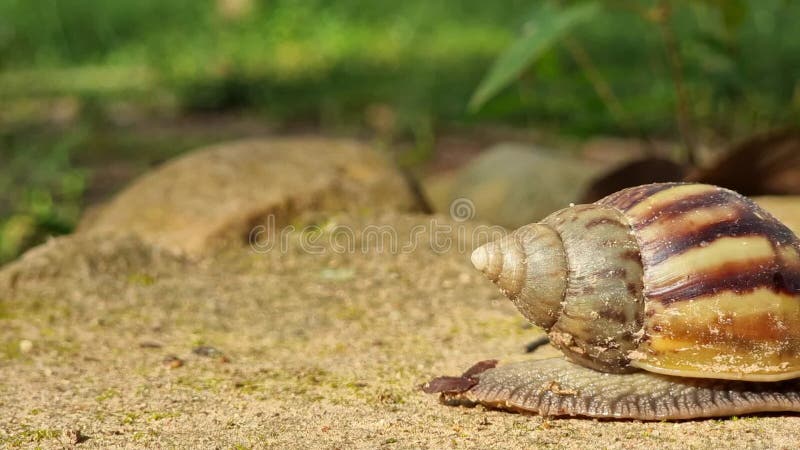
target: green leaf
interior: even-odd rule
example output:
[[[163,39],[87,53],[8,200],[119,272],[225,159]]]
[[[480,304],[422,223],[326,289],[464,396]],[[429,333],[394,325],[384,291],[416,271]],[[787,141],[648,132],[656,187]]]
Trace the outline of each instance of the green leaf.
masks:
[[[548,2],[536,11],[524,26],[522,36],[509,47],[499,56],[472,96],[469,105],[471,112],[479,109],[483,104],[520,75],[525,69],[550,48],[573,27],[588,20],[600,11],[600,6],[596,1],[584,3],[579,3],[564,7],[557,7]]]
[[[742,0],[731,0],[720,5],[725,25],[729,32],[733,32],[739,29],[744,21],[748,13],[748,5]]]
[[[701,0],[701,2],[709,7],[718,11],[721,16],[724,26],[729,33],[734,33],[740,28],[749,11],[749,7],[745,0]]]

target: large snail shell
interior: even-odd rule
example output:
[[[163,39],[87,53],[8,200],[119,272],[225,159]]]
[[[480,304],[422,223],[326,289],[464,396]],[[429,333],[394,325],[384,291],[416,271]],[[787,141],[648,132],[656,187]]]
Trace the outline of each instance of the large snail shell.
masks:
[[[479,248],[473,255],[473,264],[501,287],[528,319],[549,331],[552,342],[576,363],[607,372],[625,372],[638,368],[669,375],[761,381],[774,381],[800,377],[800,240],[785,226],[748,199],[732,191],[710,185],[666,183],[641,186],[620,191],[593,204],[570,207],[548,216],[542,223],[527,226],[498,241]]]

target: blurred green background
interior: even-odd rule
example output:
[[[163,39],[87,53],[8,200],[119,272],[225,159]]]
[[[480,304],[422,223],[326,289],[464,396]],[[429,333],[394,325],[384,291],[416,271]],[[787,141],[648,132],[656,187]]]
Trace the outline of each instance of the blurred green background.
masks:
[[[105,198],[133,176],[191,147],[244,135],[291,132],[356,135],[407,144],[406,163],[421,164],[434,153],[437,136],[499,126],[538,130],[579,139],[594,135],[636,135],[681,140],[676,112],[679,82],[697,135],[730,138],[796,122],[800,116],[800,2],[790,0],[598,1],[590,17],[551,39],[538,55],[479,108],[468,109],[470,99],[496,58],[532,29],[544,29],[559,12],[581,2],[551,2],[556,15],[542,16],[543,2],[456,0],[363,1],[195,0],[0,0],[0,262],[7,261],[45,237],[72,231],[84,207]]]

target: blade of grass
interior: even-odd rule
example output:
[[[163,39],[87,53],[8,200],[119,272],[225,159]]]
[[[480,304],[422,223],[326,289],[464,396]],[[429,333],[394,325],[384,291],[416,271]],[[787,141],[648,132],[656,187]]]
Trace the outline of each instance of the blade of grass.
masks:
[[[536,11],[526,23],[523,30],[522,36],[518,39],[499,56],[474,93],[469,103],[469,111],[476,111],[484,104],[517,77],[531,64],[556,43],[572,28],[588,20],[601,11],[598,2],[586,2],[560,8],[547,3]]]

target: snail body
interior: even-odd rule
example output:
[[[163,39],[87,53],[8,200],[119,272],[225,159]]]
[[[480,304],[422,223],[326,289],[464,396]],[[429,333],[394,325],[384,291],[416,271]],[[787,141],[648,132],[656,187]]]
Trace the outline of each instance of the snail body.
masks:
[[[475,250],[471,262],[500,288],[528,320],[546,330],[552,342],[570,361],[540,361],[500,366],[474,376],[477,385],[457,394],[460,398],[500,407],[551,414],[650,419],[676,419],[782,410],[800,410],[800,240],[785,226],[748,199],[732,191],[715,186],[699,184],[661,183],[625,189],[592,204],[571,206]]]

